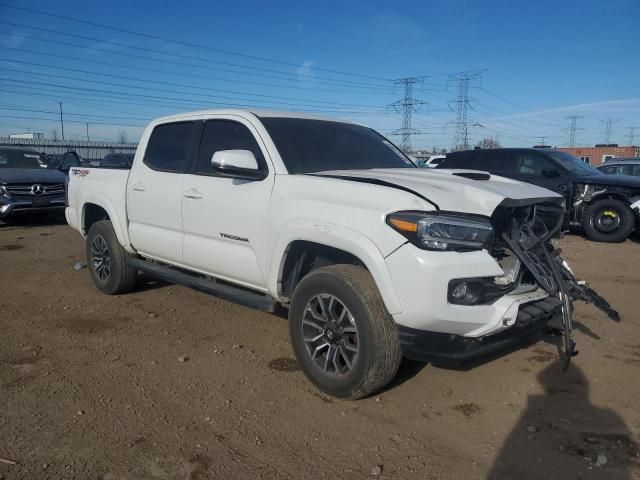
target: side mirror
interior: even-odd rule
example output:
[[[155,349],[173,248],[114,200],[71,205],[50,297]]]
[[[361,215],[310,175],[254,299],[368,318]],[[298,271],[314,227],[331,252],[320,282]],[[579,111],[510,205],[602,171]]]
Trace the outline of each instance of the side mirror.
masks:
[[[560,171],[559,171],[555,169],[543,169],[542,172],[542,176],[546,177],[547,178],[555,178],[560,176],[561,175]]]
[[[251,151],[245,150],[224,150],[215,152],[211,159],[211,164],[215,171],[223,175],[250,180],[260,180],[266,177],[266,173],[260,169],[257,160]]]

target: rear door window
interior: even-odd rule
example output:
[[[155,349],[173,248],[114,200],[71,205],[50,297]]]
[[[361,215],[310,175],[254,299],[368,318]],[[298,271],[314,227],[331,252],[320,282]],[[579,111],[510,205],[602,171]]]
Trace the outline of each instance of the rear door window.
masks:
[[[504,176],[511,176],[517,173],[512,153],[508,150],[492,150],[490,151],[483,151],[477,169]]]
[[[169,172],[184,173],[187,169],[192,155],[193,149],[194,136],[196,131],[196,122],[178,122],[166,124],[156,126],[151,135],[145,152],[144,163],[152,169],[162,171]]]

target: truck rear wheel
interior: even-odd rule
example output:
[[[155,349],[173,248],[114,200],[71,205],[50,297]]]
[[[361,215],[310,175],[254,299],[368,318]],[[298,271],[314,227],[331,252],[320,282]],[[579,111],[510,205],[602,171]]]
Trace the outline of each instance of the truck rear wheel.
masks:
[[[634,228],[635,220],[633,211],[622,201],[615,199],[604,199],[595,202],[586,209],[583,218],[583,229],[587,237],[592,240],[600,242],[615,243],[622,242],[630,235]]]
[[[349,399],[359,399],[370,395],[387,385],[395,375],[401,362],[401,353],[395,323],[386,309],[373,279],[366,269],[352,265],[332,265],[315,270],[303,278],[294,291],[289,312],[289,330],[294,353],[306,376],[323,392],[333,396]]]
[[[86,251],[88,267],[95,285],[101,292],[111,295],[125,293],[132,290],[135,286],[138,274],[137,270],[127,263],[127,258],[130,254],[119,244],[110,220],[103,220],[94,223],[89,230],[86,242]]]

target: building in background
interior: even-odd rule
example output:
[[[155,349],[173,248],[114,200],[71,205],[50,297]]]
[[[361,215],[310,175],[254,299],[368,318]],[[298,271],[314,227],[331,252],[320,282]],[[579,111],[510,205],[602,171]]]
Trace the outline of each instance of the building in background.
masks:
[[[10,134],[9,137],[11,139],[17,139],[38,140],[43,140],[44,138],[44,133],[36,132],[29,132],[31,133]]]
[[[556,147],[557,150],[563,151],[573,155],[594,166],[600,165],[610,158],[625,158],[640,157],[640,147],[636,146],[619,146],[616,144],[610,144],[608,145],[600,144],[593,147]]]

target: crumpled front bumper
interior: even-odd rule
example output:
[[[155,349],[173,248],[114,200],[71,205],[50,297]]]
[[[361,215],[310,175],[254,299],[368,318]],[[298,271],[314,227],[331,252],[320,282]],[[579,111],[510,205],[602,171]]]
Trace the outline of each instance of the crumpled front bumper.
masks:
[[[552,321],[556,324],[561,320],[561,300],[556,297],[548,297],[544,299],[521,305],[512,326],[496,334],[478,338],[474,338],[458,335],[424,331],[398,325],[398,335],[401,348],[404,356],[413,360],[425,362],[432,362],[443,365],[455,365],[493,353],[535,339],[539,338],[548,332]]]

